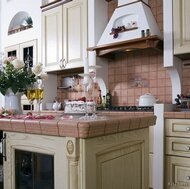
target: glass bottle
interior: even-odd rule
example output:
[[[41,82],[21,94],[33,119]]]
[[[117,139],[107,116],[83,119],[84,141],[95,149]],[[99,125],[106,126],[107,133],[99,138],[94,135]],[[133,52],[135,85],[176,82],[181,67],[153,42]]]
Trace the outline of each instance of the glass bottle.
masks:
[[[97,100],[97,104],[102,104],[102,100],[101,91],[100,89],[98,95]]]
[[[102,101],[102,108],[105,109],[106,109],[106,98],[104,94]]]
[[[109,90],[107,90],[106,99],[106,109],[110,109],[111,107],[111,96],[109,92]]]
[[[146,29],[146,37],[150,36],[150,30],[148,29]]]
[[[145,37],[145,31],[143,30],[141,30],[141,37]]]

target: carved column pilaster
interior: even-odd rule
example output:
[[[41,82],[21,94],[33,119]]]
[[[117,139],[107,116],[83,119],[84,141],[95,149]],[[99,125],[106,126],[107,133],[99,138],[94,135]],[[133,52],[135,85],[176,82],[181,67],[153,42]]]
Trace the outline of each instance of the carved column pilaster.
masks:
[[[78,189],[79,187],[79,167],[78,163],[79,157],[79,140],[75,138],[67,137],[66,140],[66,151],[67,157],[69,161],[69,169],[68,173],[69,183],[69,189]]]

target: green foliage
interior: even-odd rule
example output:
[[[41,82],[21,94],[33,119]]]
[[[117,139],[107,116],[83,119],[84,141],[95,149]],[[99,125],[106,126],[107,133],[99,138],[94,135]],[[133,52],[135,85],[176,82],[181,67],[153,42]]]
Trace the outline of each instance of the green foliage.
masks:
[[[32,18],[29,16],[28,15],[25,19],[25,20],[27,23],[29,25],[33,23]]]
[[[15,67],[11,62],[7,61],[6,64],[3,65],[3,69],[1,70],[0,71],[0,91],[4,96],[6,93],[7,89],[11,88],[10,89],[15,93],[20,92],[26,92],[28,86],[32,84],[36,81],[36,75],[29,70],[30,71],[26,71],[25,72],[24,67],[19,68],[15,68]]]

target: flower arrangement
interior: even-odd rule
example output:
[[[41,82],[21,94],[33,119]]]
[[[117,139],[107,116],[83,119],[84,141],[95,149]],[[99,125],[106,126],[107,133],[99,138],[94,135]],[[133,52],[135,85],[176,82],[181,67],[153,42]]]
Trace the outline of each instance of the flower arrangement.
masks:
[[[43,72],[42,68],[42,64],[40,63],[31,68],[26,68],[24,63],[23,61],[18,59],[15,57],[7,57],[9,58],[4,58],[2,62],[2,67],[0,71],[0,92],[4,95],[5,95],[7,90],[10,88],[15,95],[18,92],[22,92],[26,93],[28,86],[29,86],[37,81],[37,79],[46,79],[47,77],[47,73]]]

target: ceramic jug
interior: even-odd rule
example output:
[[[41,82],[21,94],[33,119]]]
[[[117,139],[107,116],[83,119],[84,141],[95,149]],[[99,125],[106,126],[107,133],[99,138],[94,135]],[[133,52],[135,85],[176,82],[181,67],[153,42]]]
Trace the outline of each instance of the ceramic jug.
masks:
[[[61,109],[61,102],[55,101],[53,104],[53,108],[55,111],[59,111],[57,110]]]

